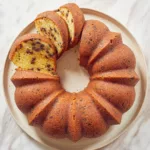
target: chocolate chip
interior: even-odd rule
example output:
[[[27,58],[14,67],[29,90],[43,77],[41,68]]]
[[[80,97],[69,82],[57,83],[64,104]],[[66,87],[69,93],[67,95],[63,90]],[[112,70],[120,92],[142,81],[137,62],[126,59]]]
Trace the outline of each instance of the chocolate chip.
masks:
[[[58,33],[57,32],[57,31],[54,27],[54,32]]]
[[[38,68],[36,69],[39,71],[42,69]]]
[[[51,68],[46,69],[49,71],[51,71]]]
[[[33,43],[32,42],[32,46],[35,46],[37,44]]]
[[[50,51],[46,50],[46,53],[49,54],[49,52]]]
[[[19,46],[19,48],[20,50],[23,46],[21,43]]]
[[[41,44],[40,47],[42,49],[45,47],[44,44]]]
[[[42,49],[41,48],[37,47],[32,47],[33,50],[38,52]]]
[[[68,17],[69,13],[67,11],[66,16],[67,17]]]
[[[36,58],[34,56],[31,61],[31,64],[35,64],[35,62]]]
[[[44,28],[39,29],[43,32],[46,32],[46,29]]]
[[[73,19],[71,19],[72,24],[73,23]]]
[[[37,44],[41,44],[38,40],[36,43]]]
[[[51,34],[52,37],[54,37],[54,34]]]
[[[47,64],[47,68],[50,68],[50,64]]]
[[[27,49],[26,52],[27,54],[31,54],[32,56],[33,52],[31,51],[30,50],[30,49]]]
[[[56,37],[54,37],[55,42],[56,41]]]
[[[45,55],[45,58],[48,59],[48,57],[49,56]]]

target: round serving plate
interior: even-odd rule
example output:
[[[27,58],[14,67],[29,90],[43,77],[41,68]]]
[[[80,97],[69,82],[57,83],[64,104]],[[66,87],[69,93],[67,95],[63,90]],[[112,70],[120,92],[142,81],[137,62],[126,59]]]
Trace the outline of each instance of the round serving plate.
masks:
[[[111,126],[107,133],[100,137],[96,138],[83,138],[75,143],[66,138],[64,139],[58,139],[52,138],[47,136],[38,129],[28,125],[27,119],[25,115],[20,112],[15,103],[14,96],[15,88],[11,81],[11,77],[15,71],[15,67],[9,60],[7,56],[4,69],[3,80],[3,88],[7,103],[14,118],[19,126],[32,138],[40,143],[53,149],[59,149],[63,150],[70,149],[74,150],[77,149],[92,150],[101,148],[107,145],[119,137],[135,119],[139,113],[143,104],[146,92],[147,86],[147,80],[146,63],[140,48],[136,41],[129,31],[121,24],[117,21],[109,16],[103,13],[94,10],[82,8],[84,14],[86,19],[94,19],[99,20],[105,23],[109,28],[112,31],[121,33],[124,43],[130,47],[134,53],[136,57],[137,64],[136,65],[136,71],[141,80],[138,83],[135,88],[136,90],[136,96],[134,104],[128,112],[123,115],[122,121],[120,125]],[[88,81],[88,76],[86,72],[83,68],[78,65],[77,54],[78,56],[77,46],[71,50],[67,51],[58,61],[58,72],[61,78],[61,81],[63,85],[68,91],[72,92],[72,91],[76,92],[81,90],[87,85]],[[30,23],[18,36],[28,33],[35,32],[34,23]]]

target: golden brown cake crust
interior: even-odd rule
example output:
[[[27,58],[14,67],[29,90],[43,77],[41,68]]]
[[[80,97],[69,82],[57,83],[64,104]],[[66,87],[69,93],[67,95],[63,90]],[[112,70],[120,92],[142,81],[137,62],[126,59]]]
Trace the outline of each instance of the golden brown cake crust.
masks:
[[[29,70],[23,70],[17,69],[13,76],[12,76],[11,80],[15,86],[18,86],[26,83],[30,83],[34,81],[38,81],[36,82],[43,80],[41,81],[48,80],[52,80],[56,81],[54,80],[58,81],[60,80],[59,76],[56,75],[54,76],[38,72],[36,72]]]
[[[54,45],[52,43],[49,39],[42,36],[38,34],[32,33],[28,33],[30,34],[26,34],[22,36],[17,38],[14,42],[10,50],[9,54],[9,58],[11,61],[17,48],[22,42],[32,39],[39,39],[44,42],[50,45],[51,45],[52,48],[55,49]]]
[[[76,93],[73,93],[71,97],[70,96],[70,101],[68,113],[68,130],[67,130],[69,138],[74,141],[78,141],[82,136],[82,132],[81,121],[80,113],[77,105],[77,98]]]
[[[57,97],[65,91],[62,88],[61,90],[55,91],[47,97],[44,99],[34,107],[33,108],[28,114],[28,121],[30,125],[39,126],[41,126],[48,113],[52,107],[55,102]]]
[[[42,128],[45,133],[58,138],[63,138],[67,136],[66,132],[68,121],[67,123],[68,119],[68,108],[71,95],[70,93],[66,92],[57,97],[57,99],[55,103],[51,109],[46,117],[46,119],[44,121]]]
[[[126,69],[128,68],[133,69],[135,68],[136,60],[134,54],[129,47],[123,44],[119,44],[121,45],[116,46],[113,50],[109,52],[101,58],[100,58],[91,66],[89,66],[88,70],[90,74],[93,74],[99,72],[105,72],[111,70]]]
[[[122,84],[128,85],[135,86],[139,80],[139,78],[135,71],[132,69],[122,69],[120,70],[109,71],[107,72],[97,73],[90,77],[90,79],[95,80],[102,80],[106,81],[111,82]]]
[[[79,42],[83,26],[85,21],[83,13],[79,7],[74,3],[70,3],[66,4],[60,7],[61,8],[67,8],[71,13],[73,17],[74,25],[74,29],[75,35],[73,41],[69,44],[70,48],[73,47]]]
[[[45,12],[44,12],[40,14],[36,17],[35,21],[39,19],[46,18],[47,18],[54,22],[54,23],[58,28],[60,32],[63,42],[63,48],[61,54],[57,57],[60,57],[63,52],[67,50],[68,46],[68,43],[69,35],[67,26],[64,20],[54,11],[47,11]]]
[[[25,74],[22,71],[17,71],[11,79],[14,84],[16,87],[15,96],[15,100],[18,107],[21,111],[25,113],[29,112],[34,105],[35,105],[54,91],[62,89],[62,87],[61,85],[58,77],[53,77],[49,76],[47,80],[46,77],[47,79],[47,75],[39,73],[36,72],[36,77],[35,75],[33,78],[33,76],[35,73],[35,71],[33,74],[33,71],[25,71]],[[26,74],[28,76],[24,78],[24,76]],[[28,77],[31,75],[32,78]],[[46,78],[42,78],[45,76]]]
[[[105,34],[106,33],[109,31],[108,27],[103,23],[99,21],[95,20],[87,20],[84,25],[82,33],[81,38],[79,49],[80,55],[80,65],[85,67],[85,69],[88,63],[88,60],[92,53],[95,49],[98,44]]]
[[[93,64],[97,59],[103,56],[107,53],[108,53],[108,51],[112,50],[116,45],[117,47],[117,45],[122,43],[122,38],[120,33],[117,33],[108,31],[103,37],[100,42],[99,42],[97,46],[91,55],[88,61],[88,66]]]
[[[91,88],[86,88],[87,93],[93,98],[93,102],[94,102],[97,108],[100,112],[106,122],[110,125],[116,124],[120,124],[122,116],[122,113],[109,102],[108,101],[108,100],[103,98],[102,96],[97,93]]]

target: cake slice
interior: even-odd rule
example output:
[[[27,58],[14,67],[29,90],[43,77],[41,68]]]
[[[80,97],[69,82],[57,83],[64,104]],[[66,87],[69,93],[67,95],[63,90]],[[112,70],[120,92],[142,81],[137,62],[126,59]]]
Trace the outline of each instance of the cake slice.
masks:
[[[9,59],[17,66],[23,70],[30,70],[42,73],[49,74],[53,75],[56,74],[56,51],[53,45],[50,40],[41,36],[37,34],[27,34],[20,37],[14,42],[9,54]]]
[[[60,7],[57,12],[65,21],[68,27],[69,35],[69,46],[70,48],[73,47],[79,42],[80,38],[80,37],[84,23],[85,19],[84,20],[84,16],[80,8],[74,3],[69,3],[67,4],[66,4]]]
[[[51,40],[54,44],[56,48],[57,52],[57,56],[60,57],[63,52],[67,50],[68,46],[68,37],[69,37],[67,24],[65,23],[64,19],[57,14],[56,12],[52,11],[47,11],[38,15],[34,22],[35,22],[35,26],[37,30],[37,31],[40,35],[45,36]]]
[[[84,25],[81,37],[81,41],[79,46],[80,58],[80,65],[86,68],[88,63],[88,61],[90,57],[100,41],[103,37],[109,30],[107,26],[103,23],[97,20],[87,20]]]

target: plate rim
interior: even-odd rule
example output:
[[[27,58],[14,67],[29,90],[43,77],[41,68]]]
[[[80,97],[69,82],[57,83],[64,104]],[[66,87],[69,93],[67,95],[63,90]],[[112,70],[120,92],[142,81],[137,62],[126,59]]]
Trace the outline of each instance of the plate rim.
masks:
[[[143,59],[143,63],[145,70],[146,74],[145,75],[145,92],[143,97],[143,101],[140,108],[139,109],[136,115],[132,120],[129,125],[124,128],[122,132],[117,135],[108,142],[104,144],[98,148],[95,149],[97,149],[105,147],[109,145],[117,139],[133,126],[133,125],[136,121],[140,115],[142,111],[143,105],[144,107],[145,100],[147,96],[148,92],[148,71],[146,61],[141,48],[133,34],[127,29],[125,25],[124,25],[120,22],[114,18],[112,16],[100,11],[88,8],[82,8],[80,9],[84,12],[83,13],[100,15],[104,17],[104,18],[108,18],[108,20],[112,20],[117,24],[123,28],[128,35],[132,38],[138,47],[140,51],[141,55],[141,56]],[[47,148],[55,148],[51,146],[50,146],[43,142],[42,142],[27,132],[23,125],[19,123],[19,122],[15,117],[12,110],[6,95],[5,88],[5,80],[4,82],[5,69],[7,64],[9,53],[9,51],[8,50],[4,64],[2,70],[3,70],[2,75],[2,94],[9,109],[9,111],[12,117],[15,121],[16,123],[21,129],[24,132],[31,138],[38,143],[46,147]],[[17,38],[23,34],[32,27],[34,22],[31,22],[21,30],[17,36],[12,43],[10,47],[8,47],[10,51],[10,49],[13,43]],[[57,149],[56,146],[55,149]]]

